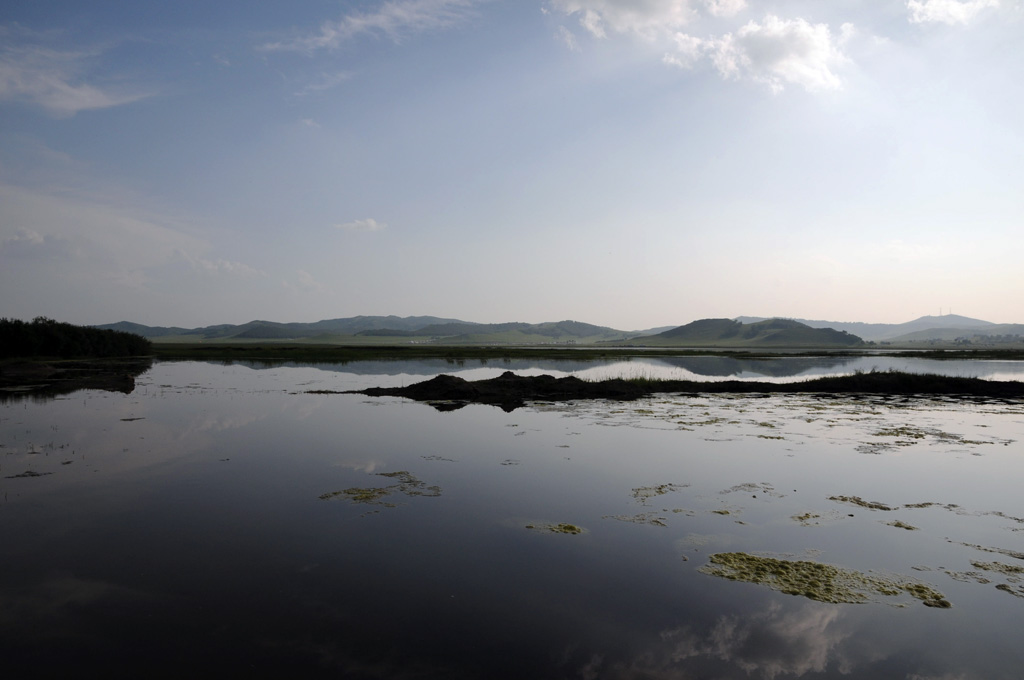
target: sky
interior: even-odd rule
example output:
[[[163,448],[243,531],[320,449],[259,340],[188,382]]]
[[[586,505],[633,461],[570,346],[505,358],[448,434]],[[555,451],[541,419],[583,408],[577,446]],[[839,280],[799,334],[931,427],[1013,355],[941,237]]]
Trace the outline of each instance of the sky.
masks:
[[[151,325],[192,327],[259,320],[298,322],[363,315],[429,315],[481,322],[578,320],[628,331],[684,324],[696,319],[745,315],[892,323],[948,312],[1000,323],[1024,323],[1024,2],[1020,0],[331,0],[281,1],[135,0],[0,0],[0,317],[99,324],[125,320]]]

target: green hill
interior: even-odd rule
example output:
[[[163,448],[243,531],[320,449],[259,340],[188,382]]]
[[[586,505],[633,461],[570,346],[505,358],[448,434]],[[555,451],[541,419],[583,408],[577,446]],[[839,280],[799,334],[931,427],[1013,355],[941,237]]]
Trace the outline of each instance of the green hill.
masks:
[[[747,324],[729,319],[703,319],[655,335],[638,337],[631,340],[629,344],[647,346],[709,347],[764,348],[843,348],[863,345],[861,338],[843,331],[839,331],[829,328],[813,328],[799,322],[785,319],[773,319]]]

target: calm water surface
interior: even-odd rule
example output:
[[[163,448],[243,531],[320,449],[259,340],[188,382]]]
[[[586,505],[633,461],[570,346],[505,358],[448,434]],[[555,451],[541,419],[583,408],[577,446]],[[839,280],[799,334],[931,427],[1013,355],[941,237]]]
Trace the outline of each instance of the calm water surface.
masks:
[[[408,383],[442,372],[485,378],[502,372],[596,375],[634,370],[785,379],[831,369],[818,365],[729,365],[681,360],[624,365],[369,363],[314,367],[160,363],[140,379],[132,395],[86,391],[48,402],[8,402],[0,407],[0,647],[9,677],[100,669],[108,675],[179,675],[199,668],[236,673],[367,678],[1018,678],[1024,661],[1017,628],[1024,612],[1024,405],[915,400],[663,396],[631,403],[594,401],[535,405],[509,413],[484,405],[446,412],[406,400],[305,392]],[[711,554],[727,552],[825,563],[903,583],[920,582],[943,594],[952,608],[930,608],[908,595],[872,594],[864,604],[829,604],[703,573]],[[1021,380],[1017,365],[946,366],[964,374]],[[560,522],[580,527],[579,535],[549,531]],[[842,363],[841,371],[889,368]]]

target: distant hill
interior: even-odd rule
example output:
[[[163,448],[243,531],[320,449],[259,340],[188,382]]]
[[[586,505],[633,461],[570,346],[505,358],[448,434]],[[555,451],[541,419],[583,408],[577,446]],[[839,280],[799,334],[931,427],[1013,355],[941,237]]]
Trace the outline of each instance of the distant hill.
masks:
[[[91,327],[101,330],[111,330],[131,333],[148,338],[163,336],[178,335],[187,332],[187,329],[175,327],[153,327],[125,321],[116,323],[94,326]]]
[[[93,327],[133,333],[158,342],[231,342],[290,341],[326,344],[401,344],[410,343],[465,344],[630,344],[660,346],[719,347],[855,347],[861,340],[896,345],[943,345],[1003,346],[1009,344],[1024,344],[1024,324],[998,324],[956,315],[926,316],[901,324],[880,324],[752,317],[738,317],[734,319],[702,319],[683,326],[654,328],[644,331],[626,331],[570,320],[540,323],[509,322],[488,324],[431,316],[393,316],[361,316],[323,320],[309,323],[283,323],[256,319],[242,325],[222,324],[190,329],[178,327],[152,327],[126,321]]]
[[[980,330],[997,325],[990,322],[957,315],[950,314],[938,316],[923,316],[912,321],[898,324],[877,324],[858,322],[843,322],[797,319],[793,320],[814,328],[829,328],[854,334],[867,341],[890,341],[905,335],[927,332],[917,337],[924,339],[940,339],[939,329]],[[741,317],[735,319],[744,323],[753,323],[766,320],[762,317]],[[937,331],[933,334],[926,333],[933,330]]]
[[[982,327],[936,328],[913,332],[892,338],[886,341],[894,344],[931,343],[938,342],[965,345],[983,345],[1024,344],[1024,324],[992,324]]]
[[[814,328],[796,321],[784,319],[770,319],[748,324],[729,319],[703,319],[654,335],[631,339],[630,344],[650,346],[708,347],[733,347],[796,348],[800,347],[829,348],[855,347],[864,344],[861,338],[846,332],[828,328]]]
[[[256,320],[240,325],[224,324],[188,329],[176,327],[151,327],[125,321],[94,327],[101,329],[125,330],[150,338],[173,336],[196,341],[227,339],[300,339],[328,335],[353,335],[362,331],[378,329],[415,330],[430,325],[450,323],[462,323],[457,320],[428,316],[407,317],[389,316],[358,316],[354,317],[324,320],[310,323],[284,323]]]
[[[173,327],[149,327],[128,322],[104,325],[95,328],[127,329],[146,337],[165,341],[208,342],[226,341],[291,340],[328,343],[442,342],[448,344],[558,344],[589,343],[622,339],[639,334],[575,321],[563,321],[534,324],[517,322],[494,324],[485,324],[428,316],[408,317],[386,316],[359,316],[306,323],[282,323],[258,320],[238,325],[218,325],[192,329]]]

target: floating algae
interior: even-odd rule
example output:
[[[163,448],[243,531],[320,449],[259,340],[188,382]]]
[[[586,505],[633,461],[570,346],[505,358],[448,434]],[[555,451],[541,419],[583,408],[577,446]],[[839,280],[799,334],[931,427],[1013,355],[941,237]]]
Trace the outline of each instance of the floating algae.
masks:
[[[667,518],[659,516],[654,512],[647,512],[634,515],[608,515],[603,517],[603,519],[610,519],[637,524],[648,524],[661,527],[667,527]]]
[[[918,530],[918,527],[913,526],[905,523],[899,520],[895,520],[887,523],[887,525],[907,530]]]
[[[688,484],[679,484],[667,483],[654,486],[639,487],[632,489],[632,494],[633,498],[642,504],[646,505],[648,500],[655,497],[680,490],[690,485]]]
[[[858,496],[831,496],[827,499],[838,502],[843,502],[874,510],[891,511],[896,509],[878,502],[865,501]]]
[[[922,583],[906,578],[869,575],[823,563],[804,560],[786,560],[734,552],[730,553],[717,553],[710,556],[709,563],[699,569],[703,573],[732,580],[760,584],[786,594],[803,596],[813,600],[830,603],[863,603],[871,601],[876,596],[894,597],[906,593],[931,607],[946,608],[951,606],[941,593]]]
[[[359,503],[381,505],[385,507],[396,507],[396,503],[383,500],[389,496],[398,493],[408,496],[420,496],[435,497],[441,495],[441,489],[437,486],[428,486],[407,471],[398,471],[385,473],[376,473],[380,476],[395,479],[398,483],[383,487],[354,487],[338,491],[323,494],[318,497],[322,500],[328,500],[344,496],[355,503]]]
[[[545,531],[562,534],[577,535],[584,532],[584,528],[568,523],[533,523],[525,525],[525,529]]]
[[[804,526],[810,526],[820,524],[814,520],[821,519],[821,514],[813,513],[808,511],[799,515],[794,515],[790,518]]]
[[[983,562],[972,560],[971,563],[975,568],[1003,574],[1014,580],[1024,575],[1024,567],[1015,565],[1009,565],[997,562]]]
[[[1011,586],[1007,584],[999,584],[994,587],[998,590],[1006,592],[1019,598],[1024,598],[1024,589],[1019,586]]]
[[[987,547],[976,544],[964,543],[958,543],[961,545],[985,552],[999,554],[1019,560],[1024,560],[1024,553],[1009,549],[994,547]]]

